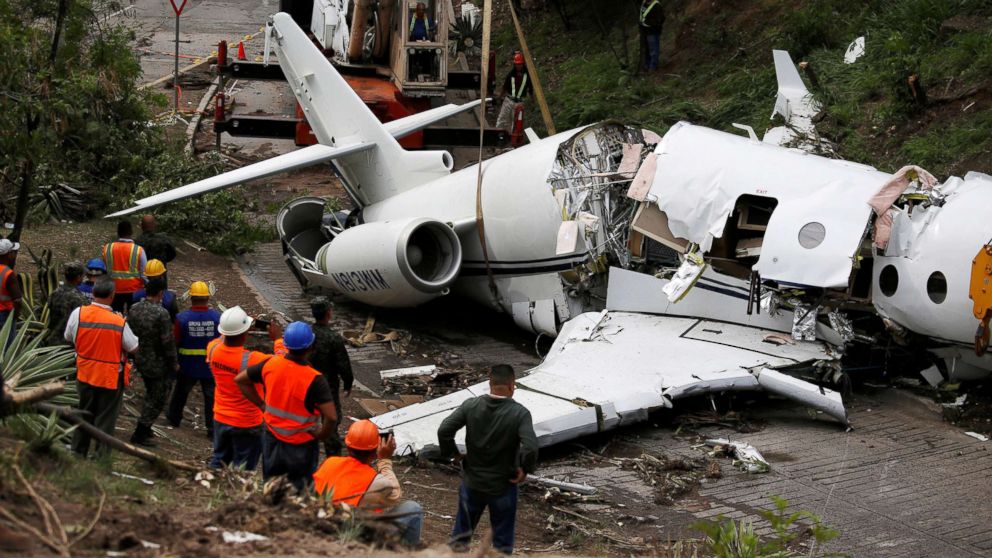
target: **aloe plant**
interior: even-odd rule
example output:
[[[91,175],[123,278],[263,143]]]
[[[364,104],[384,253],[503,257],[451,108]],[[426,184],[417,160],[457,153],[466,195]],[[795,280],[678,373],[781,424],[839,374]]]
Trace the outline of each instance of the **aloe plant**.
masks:
[[[42,346],[45,330],[39,332],[33,328],[20,327],[9,344],[0,343],[0,371],[9,391],[14,392],[28,390],[73,376],[75,371],[75,358],[72,350],[65,346]],[[32,436],[32,442],[36,445],[47,446],[62,438],[71,430],[62,425],[55,417],[47,417],[32,413],[22,413],[7,418],[8,421],[20,423]],[[78,402],[74,379],[69,379],[63,392],[49,400],[53,404],[75,406]],[[0,330],[0,341],[8,339],[13,320],[7,320]]]

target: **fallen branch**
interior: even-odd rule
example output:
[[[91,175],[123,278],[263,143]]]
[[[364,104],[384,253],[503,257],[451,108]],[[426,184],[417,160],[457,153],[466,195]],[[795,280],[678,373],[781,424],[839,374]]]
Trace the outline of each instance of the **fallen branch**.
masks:
[[[553,510],[590,522],[594,524],[601,525],[600,521],[590,518],[586,516],[570,510],[556,506],[552,506]]]
[[[40,401],[52,398],[64,392],[65,386],[65,381],[59,381],[46,384],[27,390],[5,393],[4,402],[13,408],[34,403]]]
[[[0,514],[17,526],[31,534],[40,542],[61,556],[70,556],[68,550],[51,540],[37,529],[16,517],[4,507],[0,507]]]
[[[193,472],[197,472],[201,469],[191,464],[164,458],[154,453],[132,445],[107,434],[82,418],[72,410],[66,407],[43,402],[33,404],[36,409],[49,413],[56,413],[63,419],[73,424],[78,425],[79,429],[85,432],[99,442],[119,451],[139,458],[164,468],[173,467],[177,469]]]

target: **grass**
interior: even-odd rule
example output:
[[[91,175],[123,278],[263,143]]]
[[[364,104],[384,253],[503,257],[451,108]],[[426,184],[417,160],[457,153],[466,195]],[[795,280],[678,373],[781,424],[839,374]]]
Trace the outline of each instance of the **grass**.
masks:
[[[637,56],[638,40],[634,2],[570,1],[572,31],[566,31],[554,10],[530,13],[523,23],[559,131],[606,119],[617,119],[662,133],[680,119],[738,134],[731,126],[735,122],[752,126],[760,134],[771,125],[769,119],[777,88],[770,50],[787,49],[796,61],[808,61],[807,85],[825,105],[824,118],[816,125],[821,133],[838,144],[838,156],[892,171],[906,164],[920,164],[941,177],[973,170],[992,172],[991,143],[992,112],[992,4],[978,0],[876,0],[858,3],[832,0],[799,3],[771,1],[741,3],[732,10],[701,1],[669,4],[662,39],[662,73],[637,76],[631,67]],[[507,16],[494,31],[494,48],[501,61],[518,47]],[[842,63],[849,42],[866,35],[866,55],[853,65]],[[915,102],[905,80],[917,74],[929,100],[925,105]],[[528,125],[543,133],[536,104],[531,98],[525,110]]]

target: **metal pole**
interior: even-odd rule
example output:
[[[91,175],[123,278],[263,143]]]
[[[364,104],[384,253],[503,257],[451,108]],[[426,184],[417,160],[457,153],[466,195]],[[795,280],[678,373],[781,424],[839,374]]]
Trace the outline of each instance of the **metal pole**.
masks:
[[[175,31],[175,55],[174,78],[173,89],[174,87],[174,107],[176,112],[179,113],[179,62],[180,18],[179,12],[176,14]]]

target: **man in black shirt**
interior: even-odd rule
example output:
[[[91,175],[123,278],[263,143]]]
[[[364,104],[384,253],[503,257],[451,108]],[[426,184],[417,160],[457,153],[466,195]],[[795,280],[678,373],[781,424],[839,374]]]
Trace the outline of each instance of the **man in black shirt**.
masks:
[[[263,410],[265,428],[262,438],[263,480],[284,474],[298,490],[303,491],[312,483],[312,477],[318,466],[320,450],[318,440],[326,439],[336,426],[337,416],[333,401],[333,395],[325,377],[307,364],[314,342],[314,333],[308,324],[294,321],[285,330],[283,340],[288,353],[285,357],[272,357],[236,375],[235,381],[246,398]],[[260,383],[264,385],[264,401],[253,386]]]
[[[509,555],[513,551],[518,486],[537,466],[538,445],[530,413],[525,407],[512,399],[515,388],[514,370],[508,365],[497,365],[490,370],[490,393],[467,400],[442,422],[438,430],[438,437],[441,455],[445,457],[454,456],[455,461],[463,463],[464,479],[460,488],[458,509],[450,545],[457,551],[466,549],[484,510],[489,507],[494,549]],[[453,438],[462,427],[466,428],[466,455],[459,454]]]
[[[312,354],[309,359],[311,366],[326,378],[331,390],[337,415],[342,416],[340,392],[343,382],[344,397],[350,397],[353,381],[352,369],[344,338],[331,328],[332,308],[330,300],[322,295],[311,300],[311,309],[315,322],[313,329],[315,337]],[[336,427],[324,442],[325,451],[327,456],[339,455],[342,447],[338,430]]]
[[[516,107],[522,105],[524,98],[530,94],[531,87],[529,75],[525,66],[525,60],[523,54],[519,51],[514,54],[513,60],[514,66],[504,80],[500,93],[502,102],[497,120],[496,127],[501,129],[512,130],[513,120]]]

